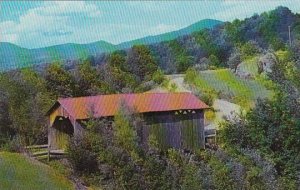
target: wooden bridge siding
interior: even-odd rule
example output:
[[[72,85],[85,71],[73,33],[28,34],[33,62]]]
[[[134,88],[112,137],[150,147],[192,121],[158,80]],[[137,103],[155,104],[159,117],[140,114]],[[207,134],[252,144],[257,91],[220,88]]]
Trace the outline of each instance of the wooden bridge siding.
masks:
[[[146,122],[146,127],[144,127],[142,137],[143,144],[147,144],[149,135],[155,130],[159,130],[160,136],[156,137],[159,143],[164,143],[166,144],[161,146],[167,148],[172,147],[177,148],[188,149],[192,150],[193,149],[204,148],[205,144],[204,133],[204,112],[201,110],[194,110],[196,113],[187,112],[187,114],[180,113],[177,111],[178,115],[175,115],[175,111],[170,112],[150,113],[144,114],[144,118]],[[187,135],[189,139],[187,139],[191,142],[187,144],[185,135]],[[190,134],[184,134],[188,132]]]

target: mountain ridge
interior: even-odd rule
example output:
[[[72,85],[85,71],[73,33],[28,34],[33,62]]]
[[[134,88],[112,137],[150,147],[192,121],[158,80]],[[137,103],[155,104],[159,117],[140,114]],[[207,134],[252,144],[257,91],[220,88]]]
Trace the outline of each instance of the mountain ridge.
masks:
[[[70,43],[60,44],[51,46],[36,48],[28,48],[22,47],[12,43],[6,42],[0,42],[0,71],[4,71],[42,64],[49,63],[56,61],[67,60],[74,60],[89,56],[94,56],[103,53],[109,53],[117,50],[130,48],[134,45],[143,44],[147,45],[175,39],[180,36],[187,35],[200,30],[212,28],[217,25],[224,22],[216,20],[210,19],[205,19],[197,22],[184,28],[177,30],[157,35],[149,36],[125,42],[118,44],[114,44],[102,40],[94,42],[84,44],[76,43]]]

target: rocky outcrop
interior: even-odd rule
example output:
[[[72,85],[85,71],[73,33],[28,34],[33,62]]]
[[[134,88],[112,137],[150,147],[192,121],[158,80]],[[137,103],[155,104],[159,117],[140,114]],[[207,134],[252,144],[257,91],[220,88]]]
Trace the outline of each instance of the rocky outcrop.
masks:
[[[267,53],[259,58],[258,65],[258,70],[259,74],[264,73],[271,73],[272,71],[272,69],[273,65],[277,63],[278,61],[276,55],[273,53],[269,53],[271,52]]]

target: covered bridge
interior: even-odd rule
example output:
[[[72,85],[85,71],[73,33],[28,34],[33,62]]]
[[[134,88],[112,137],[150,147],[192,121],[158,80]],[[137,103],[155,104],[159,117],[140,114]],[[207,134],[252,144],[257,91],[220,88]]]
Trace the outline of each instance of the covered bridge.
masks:
[[[204,148],[205,141],[204,138],[204,110],[209,107],[191,93],[142,93],[140,94],[123,94],[103,95],[84,97],[59,99],[46,114],[49,116],[49,124],[48,143],[51,149],[64,149],[70,136],[82,134],[85,127],[82,123],[91,118],[109,118],[113,120],[119,109],[122,101],[128,106],[134,108],[135,111],[141,115],[145,123],[142,128],[142,138],[144,142],[148,141],[149,134],[154,135],[161,146],[166,147],[170,147],[187,149]]]

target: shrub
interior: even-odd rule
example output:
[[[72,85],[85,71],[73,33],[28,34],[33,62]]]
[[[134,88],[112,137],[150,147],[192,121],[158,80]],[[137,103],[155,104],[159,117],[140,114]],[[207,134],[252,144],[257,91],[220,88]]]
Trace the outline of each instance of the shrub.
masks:
[[[77,136],[72,138],[69,143],[67,147],[67,155],[70,162],[73,167],[74,170],[80,174],[81,174],[88,173],[86,174],[92,173],[96,171],[98,167],[97,155],[96,153],[92,151],[92,145],[88,135],[84,135],[82,136]]]
[[[178,88],[176,84],[174,83],[172,83],[170,87],[170,91],[172,92],[176,92],[177,88]]]
[[[186,72],[185,76],[184,81],[191,84],[194,84],[194,82],[198,75],[198,73],[195,69],[191,68],[189,68]]]
[[[155,83],[160,84],[165,80],[165,78],[164,74],[162,70],[159,69],[155,72],[154,73],[152,77],[152,79]]]
[[[2,145],[1,149],[5,151],[12,152],[22,152],[23,150],[23,146],[21,142],[20,137],[17,136],[15,137],[11,140],[10,140],[4,144]]]
[[[205,121],[212,122],[215,118],[216,116],[215,111],[210,109],[210,110],[205,111],[204,115],[205,119]]]
[[[130,115],[129,116],[127,111],[127,114],[125,109],[121,108],[115,117],[114,130],[115,128],[115,139],[119,146],[130,152],[136,149],[137,145],[137,136],[136,132],[131,124],[129,119]]]
[[[183,168],[182,186],[181,187],[182,190],[197,190],[201,189],[202,184],[201,183],[199,172],[199,168],[195,165],[190,163],[186,163]]]
[[[203,92],[200,96],[200,99],[205,102],[208,106],[212,106],[215,98],[211,93],[207,92]]]

